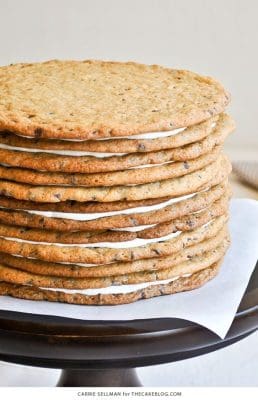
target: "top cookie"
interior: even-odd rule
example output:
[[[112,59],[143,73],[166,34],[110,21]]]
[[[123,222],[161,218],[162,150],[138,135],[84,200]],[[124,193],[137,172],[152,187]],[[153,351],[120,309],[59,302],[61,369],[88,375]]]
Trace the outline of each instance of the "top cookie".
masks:
[[[170,69],[155,65],[146,65],[129,62],[125,63],[97,61],[58,61],[54,60],[42,63],[12,65],[0,68],[0,130],[8,130],[21,135],[39,138],[82,139],[93,139],[133,135],[141,133],[157,131],[166,131],[195,124],[207,119],[223,111],[229,100],[229,95],[219,83],[211,78],[203,77],[188,71]]]

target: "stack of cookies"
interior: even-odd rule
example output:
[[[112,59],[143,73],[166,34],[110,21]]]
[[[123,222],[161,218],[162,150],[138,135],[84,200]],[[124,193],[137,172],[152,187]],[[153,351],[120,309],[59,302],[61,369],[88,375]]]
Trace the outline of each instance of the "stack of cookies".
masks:
[[[131,303],[138,300],[197,288],[215,276],[229,244],[227,226],[229,197],[228,176],[231,170],[230,161],[221,153],[224,140],[234,128],[232,118],[223,112],[229,101],[229,95],[217,81],[186,71],[138,64],[94,61],[52,61],[43,63],[11,65],[0,69],[0,294],[33,300],[43,300],[92,305]]]

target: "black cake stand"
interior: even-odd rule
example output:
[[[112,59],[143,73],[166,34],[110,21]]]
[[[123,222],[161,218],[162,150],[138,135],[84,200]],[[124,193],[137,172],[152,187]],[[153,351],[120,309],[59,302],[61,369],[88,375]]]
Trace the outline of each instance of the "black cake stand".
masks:
[[[258,270],[257,265],[231,327],[224,341],[208,330],[196,324],[177,319],[153,319],[126,321],[87,321],[6,311],[0,311],[0,360],[32,366],[63,369],[58,386],[73,386],[77,387],[90,386],[141,386],[134,368],[164,363],[186,359],[208,353],[230,345],[244,338],[258,329]]]

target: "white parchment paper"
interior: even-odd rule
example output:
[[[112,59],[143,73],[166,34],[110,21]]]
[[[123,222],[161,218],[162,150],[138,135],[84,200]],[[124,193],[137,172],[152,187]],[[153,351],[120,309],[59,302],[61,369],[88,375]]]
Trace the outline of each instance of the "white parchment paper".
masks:
[[[219,275],[202,287],[193,291],[139,301],[133,304],[114,306],[83,306],[44,302],[38,302],[16,299],[5,296],[0,297],[0,309],[30,313],[67,317],[86,320],[127,320],[153,318],[179,318],[195,322],[209,329],[222,338],[226,336],[255,266],[258,256],[258,202],[247,199],[236,199],[231,201],[230,214],[230,228],[232,244],[225,258]]]

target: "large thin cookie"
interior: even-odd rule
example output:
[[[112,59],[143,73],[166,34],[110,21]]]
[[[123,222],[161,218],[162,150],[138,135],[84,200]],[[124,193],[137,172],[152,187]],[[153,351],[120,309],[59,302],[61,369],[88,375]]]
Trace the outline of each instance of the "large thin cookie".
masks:
[[[163,150],[154,152],[127,154],[118,156],[114,155],[109,157],[81,156],[69,156],[38,152],[36,153],[25,151],[21,151],[5,149],[0,148],[0,162],[12,166],[16,166],[24,168],[54,172],[81,173],[93,173],[119,171],[134,167],[152,164],[160,164],[172,161],[187,161],[198,157],[211,151],[216,146],[222,144],[226,137],[234,128],[234,124],[230,117],[225,117],[215,128],[214,133],[201,141],[180,148]]]
[[[58,302],[85,305],[115,305],[132,303],[142,299],[147,299],[163,295],[167,295],[176,293],[195,289],[201,286],[216,276],[219,271],[221,261],[203,270],[199,271],[188,277],[182,277],[167,284],[153,285],[143,289],[129,293],[123,294],[110,294],[90,295],[70,294],[62,292],[43,290],[31,286],[15,285],[10,283],[0,282],[0,294],[28,300],[33,300]]]
[[[214,129],[214,133],[201,141],[179,148],[146,153],[139,153],[120,155],[115,155],[107,157],[85,156],[60,155],[47,153],[22,151],[6,149],[0,148],[0,162],[8,165],[36,170],[41,170],[52,172],[80,173],[86,173],[95,174],[92,179],[100,179],[96,173],[103,172],[122,171],[130,168],[148,165],[165,163],[173,161],[185,161],[197,158],[212,151],[213,148],[222,144],[227,136],[234,128],[233,120],[228,116],[224,116]],[[74,175],[74,181],[70,181],[70,184],[79,184]]]
[[[15,256],[4,253],[0,253],[1,257],[1,262],[5,265],[12,267],[16,269],[41,275],[47,275],[60,277],[81,278],[95,278],[128,274],[146,271],[154,271],[170,267],[177,265],[203,253],[211,250],[218,246],[223,240],[229,237],[227,228],[223,227],[214,237],[208,238],[194,245],[187,247],[172,255],[167,257],[146,259],[129,262],[116,262],[108,264],[93,266],[80,265],[76,264],[53,263],[45,261]]]
[[[156,210],[140,212],[136,212],[128,214],[122,212],[118,214],[110,216],[101,216],[101,214],[96,218],[88,220],[81,220],[42,215],[34,214],[30,212],[16,210],[16,204],[11,208],[0,208],[0,221],[5,224],[12,225],[16,225],[33,228],[40,228],[48,230],[64,231],[83,231],[92,230],[120,228],[141,226],[162,223],[172,219],[179,218],[187,214],[198,211],[208,206],[225,194],[230,194],[227,182],[212,187],[205,191],[197,193],[192,197],[172,203]]]
[[[21,168],[12,168],[0,165],[0,179],[17,182],[28,183],[35,185],[61,185],[84,186],[92,187],[125,185],[146,183],[175,178],[177,177],[186,175],[199,169],[215,161],[221,149],[221,146],[215,146],[210,152],[199,157],[188,161],[173,162],[146,168],[139,168],[120,171],[101,173],[87,174],[54,172],[38,171]]]
[[[143,245],[136,247],[123,248],[99,247],[87,247],[75,245],[71,246],[63,245],[61,246],[48,244],[20,242],[13,240],[0,237],[0,251],[5,253],[35,258],[46,261],[60,262],[79,263],[105,264],[113,262],[124,261],[130,261],[147,258],[168,256],[176,252],[185,247],[190,246],[203,240],[208,237],[214,236],[225,224],[228,218],[226,214],[215,219],[209,224],[200,227],[189,232],[184,232],[171,239]]]
[[[229,101],[229,95],[219,83],[210,77],[203,77],[189,71],[168,69],[155,65],[148,66],[143,64],[96,61],[53,61],[42,63],[12,65],[0,68],[0,130],[9,130],[21,135],[35,137],[73,139],[94,139],[106,137],[126,136],[151,131],[170,130],[195,124],[207,119],[223,111]]]
[[[53,212],[72,213],[85,213],[89,214],[98,213],[115,212],[129,209],[153,206],[167,201],[171,198],[167,197],[152,199],[146,199],[134,201],[128,201],[106,202],[107,203],[99,202],[85,202],[67,201],[56,203],[41,203],[30,201],[22,200],[18,200],[14,198],[3,196],[5,195],[0,195],[0,207],[13,209],[16,210],[32,210]]]
[[[202,140],[210,134],[214,129],[214,125],[218,119],[228,118],[222,113],[205,121],[190,127],[186,128],[181,132],[179,132],[170,136],[144,139],[138,139],[133,136],[130,138],[108,139],[96,140],[89,140],[81,141],[45,139],[21,137],[11,132],[6,131],[0,132],[0,143],[9,146],[25,149],[32,149],[58,151],[62,150],[67,151],[78,151],[104,153],[127,153],[148,152],[180,147]]]
[[[147,227],[139,231],[133,232],[122,230],[116,230],[114,229],[106,231],[102,230],[67,232],[54,231],[50,230],[6,225],[0,223],[0,236],[8,238],[16,238],[16,239],[36,242],[51,243],[74,244],[87,244],[96,243],[96,247],[100,243],[131,241],[138,238],[145,239],[160,238],[174,232],[181,231],[183,232],[192,230],[209,222],[213,219],[226,213],[228,208],[228,196],[223,196],[222,198],[216,201],[210,206],[199,212],[195,213],[191,213],[183,217],[155,225],[149,228]]]
[[[62,277],[38,275],[34,273],[26,272],[22,271],[0,264],[0,280],[5,282],[17,284],[28,285],[39,287],[68,289],[72,290],[77,289],[91,289],[107,287],[115,285],[126,285],[143,283],[169,279],[188,274],[191,274],[203,269],[207,268],[216,262],[218,262],[225,253],[230,243],[225,239],[219,246],[212,250],[197,256],[178,265],[160,270],[139,272],[130,274],[126,274],[114,276],[109,276],[98,278],[66,278]]]
[[[23,184],[0,180],[0,193],[6,196],[13,197],[20,200],[30,200],[38,202],[57,202],[70,200],[81,201],[99,201],[106,202],[126,200],[140,200],[144,199],[170,196],[172,197],[196,192],[200,188],[218,175],[222,177],[221,181],[225,179],[231,171],[231,165],[228,159],[224,155],[219,155],[216,161],[199,170],[184,176],[177,178],[150,183],[132,186],[98,187],[73,187],[51,186],[34,186],[27,184]]]

